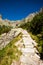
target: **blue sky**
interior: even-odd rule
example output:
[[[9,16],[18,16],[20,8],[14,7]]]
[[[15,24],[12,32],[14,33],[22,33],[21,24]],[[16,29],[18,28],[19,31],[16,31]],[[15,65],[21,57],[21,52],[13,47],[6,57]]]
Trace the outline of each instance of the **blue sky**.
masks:
[[[38,11],[39,11],[40,8],[43,7],[43,0],[0,0],[0,14],[2,15],[3,19],[15,20],[19,20],[26,17],[27,16],[31,13]]]

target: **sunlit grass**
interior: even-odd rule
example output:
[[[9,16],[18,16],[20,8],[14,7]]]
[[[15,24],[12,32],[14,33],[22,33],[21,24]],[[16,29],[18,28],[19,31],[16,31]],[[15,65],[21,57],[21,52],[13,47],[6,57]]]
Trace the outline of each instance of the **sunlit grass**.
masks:
[[[37,36],[32,34],[30,31],[29,33],[33,40],[35,40],[37,43],[38,41],[39,40]]]
[[[17,61],[18,60],[19,60],[21,53],[22,55],[21,51],[19,51],[17,47],[15,45],[16,42],[21,39],[21,34],[20,34],[12,40],[6,47],[1,50],[0,51],[0,65],[11,65],[13,59]]]
[[[32,38],[32,39],[36,41],[37,45],[36,44],[36,48],[39,52],[41,60],[42,58],[43,60],[43,40],[41,36],[42,35],[37,34],[39,35],[33,35],[31,32],[30,35]]]

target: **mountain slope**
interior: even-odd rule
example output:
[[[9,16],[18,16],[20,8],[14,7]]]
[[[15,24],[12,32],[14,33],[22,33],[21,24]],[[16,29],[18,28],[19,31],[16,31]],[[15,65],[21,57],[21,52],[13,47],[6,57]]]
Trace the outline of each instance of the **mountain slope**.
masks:
[[[36,40],[37,43],[38,41],[37,48],[38,50],[42,59],[43,59],[43,11],[39,12],[38,12],[31,21],[32,22],[27,22],[19,26],[20,27],[27,30],[30,34],[31,32],[31,37],[35,40]]]
[[[15,22],[14,24],[14,22],[10,23],[12,21],[6,20],[1,19],[1,15],[0,18],[0,25],[3,26],[3,25],[10,26],[12,27],[10,31],[8,31],[7,35],[5,31],[5,33],[0,35],[0,65],[43,65],[43,14],[42,9],[40,12],[31,14],[30,13],[29,17],[26,18]]]

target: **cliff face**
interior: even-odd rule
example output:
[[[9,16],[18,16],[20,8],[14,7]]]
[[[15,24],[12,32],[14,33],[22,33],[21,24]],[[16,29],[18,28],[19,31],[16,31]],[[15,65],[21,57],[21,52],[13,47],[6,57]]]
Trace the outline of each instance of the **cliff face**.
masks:
[[[8,26],[9,25],[9,21],[7,20],[3,20],[1,16],[0,17],[0,25],[4,25]]]
[[[0,24],[1,26],[5,25],[6,26],[10,26],[14,28],[17,26],[15,25],[17,25],[21,22],[17,20],[18,21],[13,21],[6,19],[4,21],[0,15]]]
[[[33,18],[35,15],[35,13],[31,13],[30,15],[26,17],[25,21],[28,22],[29,21],[30,22]]]
[[[43,12],[43,8],[41,8],[39,12]]]

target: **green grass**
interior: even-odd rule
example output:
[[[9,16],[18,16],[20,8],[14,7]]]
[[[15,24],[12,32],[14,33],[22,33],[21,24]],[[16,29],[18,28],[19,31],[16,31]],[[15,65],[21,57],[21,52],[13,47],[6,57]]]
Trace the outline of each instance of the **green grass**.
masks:
[[[35,40],[37,43],[36,48],[39,52],[41,60],[42,58],[43,60],[43,40],[41,36],[42,35],[37,34],[39,35],[33,35],[31,32],[30,35],[34,41]]]
[[[33,40],[35,40],[38,44],[38,40],[39,40],[37,36],[32,34],[30,31],[29,33]]]
[[[1,50],[0,51],[0,65],[11,65],[13,59],[17,61],[18,60],[19,60],[21,53],[22,55],[21,51],[19,51],[17,47],[15,45],[16,42],[21,39],[21,34],[20,34],[12,40],[6,47]]]
[[[1,38],[1,34],[0,36]]]

